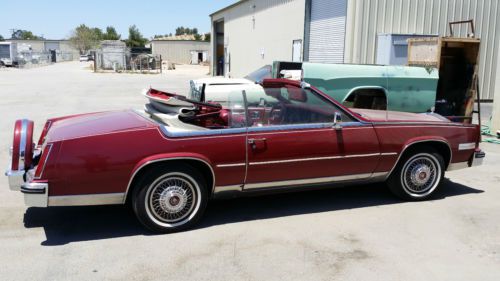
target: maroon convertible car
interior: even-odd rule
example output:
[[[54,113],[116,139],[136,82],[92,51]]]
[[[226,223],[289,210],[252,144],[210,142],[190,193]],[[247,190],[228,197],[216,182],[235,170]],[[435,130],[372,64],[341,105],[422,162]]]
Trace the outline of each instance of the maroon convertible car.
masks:
[[[359,109],[347,109],[309,84],[280,79],[270,79],[226,94],[227,100],[223,105],[205,99],[202,87],[199,100],[191,100],[178,95],[150,89],[145,93],[149,101],[142,110],[130,110],[84,114],[50,119],[46,122],[38,143],[33,142],[33,122],[25,119],[16,121],[10,168],[6,171],[11,190],[20,190],[24,195],[26,205],[39,207],[118,204],[130,204],[141,222],[153,231],[170,232],[192,227],[200,218],[210,198],[226,195],[230,196],[298,188],[310,189],[320,185],[327,187],[355,183],[386,182],[391,191],[405,200],[421,200],[429,198],[438,188],[446,171],[480,164],[485,155],[479,148],[480,134],[478,126],[452,122],[436,114],[417,114]]]

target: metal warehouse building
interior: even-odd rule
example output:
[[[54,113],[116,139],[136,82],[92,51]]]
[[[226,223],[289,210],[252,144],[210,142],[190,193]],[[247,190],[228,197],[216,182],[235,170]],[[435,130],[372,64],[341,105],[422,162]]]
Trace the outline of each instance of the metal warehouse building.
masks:
[[[26,45],[31,47],[32,51],[36,53],[53,52],[55,53],[59,60],[78,60],[80,55],[78,50],[73,47],[68,40],[46,40],[48,39],[40,40],[30,40],[12,39],[8,39],[9,42],[14,42],[18,44],[18,46],[22,45]]]
[[[424,0],[418,1],[396,0],[242,0],[211,14],[212,30],[212,53],[214,58],[211,67],[212,75],[228,75],[232,77],[241,77],[275,60],[338,63],[377,64],[377,36],[391,34],[405,38],[405,35],[421,35],[450,36],[448,22],[473,19],[475,24],[475,37],[481,39],[479,80],[481,100],[500,100],[500,71],[496,69],[500,62],[499,50],[500,43],[500,0]],[[500,102],[495,103],[494,127],[500,129]],[[460,25],[455,28],[455,36],[465,37],[468,31],[466,25]],[[406,40],[397,40],[401,44],[406,44]]]
[[[197,64],[200,62],[206,62],[210,60],[209,52],[210,50],[210,42],[190,40],[167,40],[157,39],[151,41],[152,54],[162,56],[162,60],[182,64]]]

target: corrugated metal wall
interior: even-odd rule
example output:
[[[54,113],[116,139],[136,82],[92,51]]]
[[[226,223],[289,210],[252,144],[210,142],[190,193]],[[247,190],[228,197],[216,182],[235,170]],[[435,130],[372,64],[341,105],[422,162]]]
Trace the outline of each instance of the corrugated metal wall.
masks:
[[[381,33],[396,33],[437,34],[441,36],[449,35],[448,22],[462,20],[473,19],[476,27],[476,36],[482,40],[480,55],[480,90],[482,99],[493,99],[497,72],[497,60],[500,38],[500,1],[495,0],[363,0],[349,0],[348,7],[348,19],[346,25],[346,37],[344,63],[375,63],[376,49],[376,34]],[[455,28],[456,35],[465,36],[466,32],[466,25]]]
[[[195,41],[185,40],[154,40],[151,42],[152,52],[155,55],[161,55],[163,61],[170,61],[175,63],[190,64],[192,58],[191,51],[210,51],[210,42]]]

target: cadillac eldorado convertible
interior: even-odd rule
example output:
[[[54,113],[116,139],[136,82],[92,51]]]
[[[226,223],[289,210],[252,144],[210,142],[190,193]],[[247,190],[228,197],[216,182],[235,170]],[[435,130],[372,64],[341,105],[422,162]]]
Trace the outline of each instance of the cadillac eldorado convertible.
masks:
[[[385,182],[394,194],[406,200],[423,200],[431,197],[438,189],[446,171],[480,165],[485,155],[479,147],[480,131],[477,125],[454,123],[434,113],[419,114],[365,109],[349,109],[309,84],[285,79],[267,79],[258,84],[252,84],[244,89],[237,88],[228,95],[223,105],[205,100],[202,86],[197,100],[152,89],[144,93],[149,101],[142,110],[130,110],[84,114],[48,119],[37,143],[33,141],[33,122],[25,119],[16,121],[10,166],[6,173],[11,190],[19,190],[23,193],[26,205],[39,207],[120,204],[130,204],[140,222],[153,231],[172,232],[192,227],[201,218],[210,198],[240,195],[342,185],[357,183]]]

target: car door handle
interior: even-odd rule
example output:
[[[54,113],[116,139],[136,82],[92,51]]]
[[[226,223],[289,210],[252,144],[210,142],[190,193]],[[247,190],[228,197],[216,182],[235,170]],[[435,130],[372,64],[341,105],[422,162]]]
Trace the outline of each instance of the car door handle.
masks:
[[[265,138],[250,138],[249,140],[248,138],[248,143],[251,147],[252,149],[263,148],[265,147],[265,143],[267,139]],[[259,142],[262,145],[258,145]]]
[[[248,138],[248,143],[251,144],[255,144],[257,142],[263,142],[267,140],[266,138],[250,138],[249,140]]]

